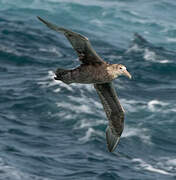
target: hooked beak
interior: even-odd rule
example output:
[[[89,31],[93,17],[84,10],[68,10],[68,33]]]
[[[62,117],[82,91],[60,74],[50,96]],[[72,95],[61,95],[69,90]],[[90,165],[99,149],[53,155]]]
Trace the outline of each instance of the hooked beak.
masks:
[[[132,78],[131,74],[126,70],[122,73],[130,79]]]

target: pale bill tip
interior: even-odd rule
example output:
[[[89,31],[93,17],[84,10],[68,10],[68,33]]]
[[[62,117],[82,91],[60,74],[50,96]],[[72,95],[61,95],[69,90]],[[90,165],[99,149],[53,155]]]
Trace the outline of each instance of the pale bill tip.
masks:
[[[126,70],[124,71],[124,75],[128,77],[130,80],[132,78],[131,74]]]

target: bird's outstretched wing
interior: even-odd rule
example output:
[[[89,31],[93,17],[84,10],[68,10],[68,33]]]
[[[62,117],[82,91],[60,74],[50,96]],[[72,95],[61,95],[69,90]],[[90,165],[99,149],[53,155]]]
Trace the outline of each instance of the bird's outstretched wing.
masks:
[[[118,143],[123,130],[124,124],[124,111],[119,101],[116,93],[112,83],[105,83],[103,84],[94,84],[94,86],[100,98],[109,121],[109,125],[106,130],[106,137],[108,149],[112,153],[115,149]]]
[[[90,42],[89,42],[88,38],[82,35],[71,31],[61,27],[59,27],[45,20],[40,17],[38,17],[39,20],[45,24],[51,29],[64,34],[71,44],[73,48],[74,48],[78,55],[80,61],[85,64],[94,63],[104,63],[104,62],[91,46]]]

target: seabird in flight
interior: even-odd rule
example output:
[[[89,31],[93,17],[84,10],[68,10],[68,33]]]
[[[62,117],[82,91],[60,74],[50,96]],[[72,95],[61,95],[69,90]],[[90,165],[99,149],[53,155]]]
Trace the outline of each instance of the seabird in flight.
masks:
[[[61,27],[59,27],[45,20],[40,17],[37,18],[51,29],[64,34],[76,52],[82,65],[78,67],[69,70],[58,68],[55,73],[55,80],[59,80],[67,84],[76,83],[93,84],[100,98],[101,102],[103,106],[109,122],[108,126],[106,130],[106,138],[108,150],[113,153],[118,143],[124,127],[124,112],[123,108],[120,103],[112,82],[116,78],[121,75],[124,75],[131,79],[131,76],[124,65],[120,64],[110,64],[104,61],[95,51],[92,47],[87,37],[84,36]]]

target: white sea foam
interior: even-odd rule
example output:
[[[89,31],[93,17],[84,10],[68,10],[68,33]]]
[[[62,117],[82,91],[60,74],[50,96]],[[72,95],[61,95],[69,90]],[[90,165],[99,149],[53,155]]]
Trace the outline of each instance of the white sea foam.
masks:
[[[61,88],[57,88],[53,90],[56,94],[57,93],[60,92]]]
[[[163,169],[161,169],[156,166],[156,167],[152,165],[147,163],[141,159],[136,158],[136,159],[131,160],[136,164],[137,162],[136,169],[140,170],[142,170],[140,169],[145,170],[158,173],[161,174],[168,175],[172,175],[174,174],[170,173]]]
[[[143,48],[141,48],[138,44],[134,44],[129,48],[128,49],[126,52],[126,53],[137,52],[143,52]]]
[[[130,137],[135,136],[139,137],[144,143],[148,144],[152,144],[151,142],[151,138],[149,134],[150,134],[148,129],[139,127],[133,128],[135,127],[130,127],[126,125],[122,134],[122,138],[126,138]]]
[[[44,77],[42,77],[38,80],[50,80],[54,78],[54,72],[52,71],[48,71],[48,75]]]
[[[38,80],[38,84],[41,85],[43,86],[41,87],[49,87],[57,85],[57,83],[54,79],[54,72],[50,71],[48,71],[48,75],[39,79]]]
[[[161,168],[162,169],[166,170],[170,172],[174,175],[176,175],[176,159],[169,157],[163,157],[159,159],[159,162],[157,162],[157,167]]]
[[[175,43],[176,42],[176,38],[167,38],[167,41],[170,42],[174,42]]]
[[[103,22],[97,19],[94,19],[89,22],[92,24],[94,24],[100,27],[104,26],[103,25]]]
[[[165,161],[165,168],[166,166],[168,170],[173,170],[175,173],[176,175],[176,159],[169,159]]]
[[[171,63],[171,61],[166,59],[162,60],[159,60],[159,62],[164,64],[167,63]]]
[[[138,17],[142,16],[136,11],[129,11],[129,13],[133,14],[131,15],[140,16]]]
[[[54,76],[55,76],[53,71],[48,71],[48,75],[39,79],[38,84],[41,85],[42,85],[42,87],[48,88],[46,87],[56,86],[56,89],[52,90],[55,92],[59,92],[61,89],[63,87],[70,91],[74,91],[73,90],[72,86],[66,84],[62,82],[57,80],[58,81],[54,80]],[[57,86],[58,85],[60,86]]]
[[[153,112],[159,111],[164,107],[170,104],[168,104],[168,103],[157,100],[152,100],[148,102],[148,109]]]
[[[91,137],[95,136],[99,136],[103,137],[103,133],[97,130],[94,130],[94,129],[90,127],[90,129],[89,127],[85,134],[86,135],[78,139],[81,141],[85,143],[86,142],[90,141]]]
[[[152,51],[147,48],[145,48],[144,51],[144,59],[147,60],[155,61],[157,57],[155,52]]]
[[[93,127],[102,125],[106,125],[108,122],[109,121],[99,119],[97,120],[93,119],[95,120],[91,121],[93,120],[83,119],[78,122],[77,123],[74,128],[75,129],[80,129]]]
[[[146,107],[146,103],[142,101],[138,101],[130,99],[131,100],[125,99],[120,99],[121,103],[124,108],[126,113],[131,112],[138,112],[140,110],[145,108]]]
[[[57,86],[58,85],[60,86],[58,87],[63,87],[70,91],[74,91],[73,90],[72,86],[66,84],[61,81],[56,80],[58,81],[56,81],[54,80]],[[53,79],[54,79],[54,78],[53,77]],[[58,89],[58,88],[57,87],[57,89]]]
[[[101,131],[94,128],[103,125],[105,125],[109,122],[106,120],[106,116],[103,110],[102,105],[100,102],[96,102],[94,99],[88,98],[85,96],[80,96],[79,98],[71,96],[70,95],[70,100],[78,103],[78,105],[74,106],[74,105],[70,108],[75,110],[75,112],[80,114],[80,112],[84,113],[93,114],[91,115],[98,114],[96,115],[100,117],[94,118],[90,118],[82,119],[76,122],[75,126],[74,124],[74,129],[76,130],[80,129],[84,129],[85,135],[84,133],[83,137],[79,138],[80,141],[86,142],[90,140],[92,136],[103,136],[104,134],[105,133]]]
[[[86,136],[84,136],[78,139],[81,141],[85,142],[89,141],[92,134],[92,133],[96,132],[91,128],[89,128],[85,135]]]
[[[164,102],[159,100],[153,99],[155,100],[152,100],[147,103],[147,109],[148,107],[149,111],[156,112],[160,112],[164,113],[168,114],[166,113],[176,112],[176,106],[173,104],[167,103],[169,102]]]
[[[144,51],[144,58],[145,60],[155,62],[164,64],[165,63],[171,63],[172,61],[165,59],[161,59],[156,53],[152,51],[147,48],[145,48]]]
[[[129,48],[126,52],[127,53],[136,52],[140,52],[145,54],[143,56],[146,61],[149,61],[158,63],[162,63],[162,64],[166,63],[170,63],[173,61],[166,59],[161,59],[154,51],[150,50],[147,48],[142,48],[137,44],[135,44]]]

